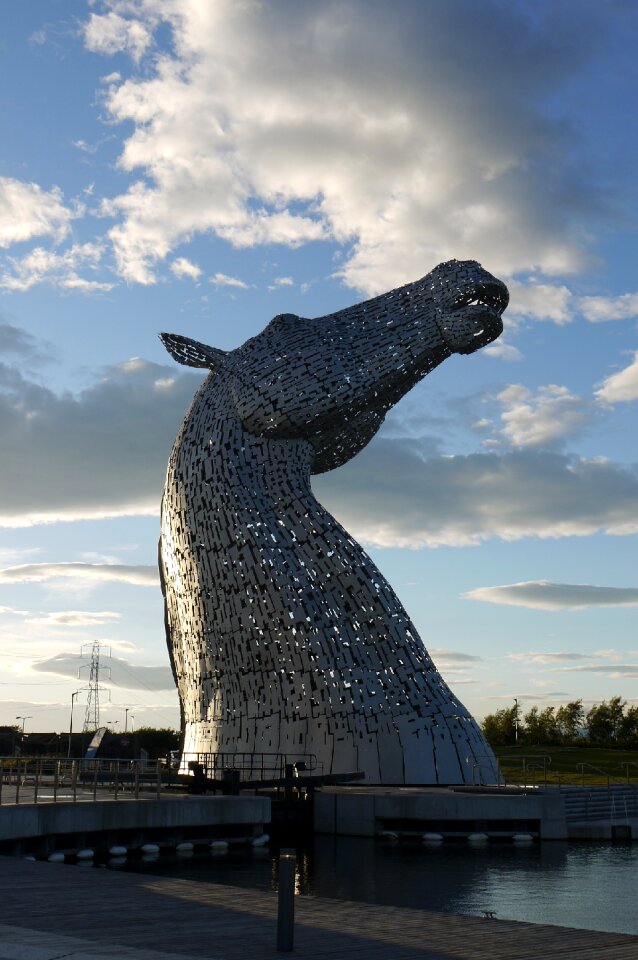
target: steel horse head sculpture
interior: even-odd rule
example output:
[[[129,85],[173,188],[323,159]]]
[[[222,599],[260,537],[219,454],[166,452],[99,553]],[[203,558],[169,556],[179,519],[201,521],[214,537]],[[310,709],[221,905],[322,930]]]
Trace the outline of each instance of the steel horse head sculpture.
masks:
[[[475,262],[443,262],[421,280],[334,314],[309,320],[285,313],[274,318],[262,332],[228,353],[177,335],[162,334],[163,343],[178,363],[210,369],[185,418],[170,457],[162,507],[160,559],[168,644],[181,704],[185,752],[279,753],[293,759],[311,754],[325,773],[365,771],[367,782],[392,784],[472,782],[477,764],[494,775],[496,764],[478,726],[441,678],[401,603],[367,554],[313,496],[310,476],[345,464],[373,438],[389,409],[417,382],[453,353],[469,354],[500,336],[508,289]]]

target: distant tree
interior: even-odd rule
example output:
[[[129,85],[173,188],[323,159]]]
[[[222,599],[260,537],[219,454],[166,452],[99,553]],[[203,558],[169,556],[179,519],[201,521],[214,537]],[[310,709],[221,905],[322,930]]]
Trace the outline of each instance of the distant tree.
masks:
[[[16,725],[2,725],[0,728],[0,755],[5,756],[11,756],[14,754],[16,745],[20,744],[20,727]]]
[[[618,735],[618,739],[619,743],[626,747],[633,748],[638,747],[638,706],[632,706],[624,712],[619,728]]]
[[[563,742],[570,743],[578,739],[582,734],[585,715],[583,707],[582,698],[560,706],[556,712],[556,721],[560,738]]]
[[[587,714],[586,718],[589,740],[593,743],[610,744],[618,741],[622,728],[625,703],[620,697],[614,697],[609,700],[593,706]]]
[[[541,735],[541,726],[539,718],[539,707],[533,706],[524,717],[525,723],[525,740],[531,744],[537,744],[542,742]]]
[[[500,710],[493,714],[487,715],[484,719],[482,727],[485,736],[489,744],[493,747],[514,745],[516,741],[516,730],[517,706]],[[519,722],[519,734],[522,734],[522,729]]]
[[[164,757],[171,751],[179,748],[180,744],[180,732],[171,728],[138,727],[135,731],[135,735],[142,749],[146,750],[152,759]]]
[[[538,707],[534,707],[524,716],[525,726],[525,739],[528,743],[537,745],[552,744],[557,743],[560,738],[558,723],[554,712],[555,708],[550,706],[539,712]]]

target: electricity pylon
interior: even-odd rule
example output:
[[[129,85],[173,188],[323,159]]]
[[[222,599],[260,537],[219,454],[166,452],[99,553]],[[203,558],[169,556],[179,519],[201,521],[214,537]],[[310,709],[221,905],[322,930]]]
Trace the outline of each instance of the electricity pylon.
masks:
[[[111,676],[111,667],[101,667],[100,659],[102,649],[108,649],[108,657],[112,656],[110,648],[96,640],[91,644],[84,644],[81,649],[81,656],[91,660],[79,667],[78,677],[82,679],[82,670],[90,669],[87,690],[87,699],[83,730],[85,732],[99,729],[100,724],[100,694],[105,693],[110,697],[110,692],[107,687],[100,686],[100,676],[106,672],[109,680]],[[90,653],[84,653],[86,647],[90,647]]]

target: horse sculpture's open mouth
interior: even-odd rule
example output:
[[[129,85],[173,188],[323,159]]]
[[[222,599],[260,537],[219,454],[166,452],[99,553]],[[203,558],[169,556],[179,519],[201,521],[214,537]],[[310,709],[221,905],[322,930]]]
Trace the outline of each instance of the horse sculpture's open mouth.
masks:
[[[468,354],[491,342],[499,336],[503,328],[501,315],[509,303],[509,296],[506,286],[497,281],[488,280],[473,285],[466,290],[458,293],[451,308],[448,312],[447,320],[444,325],[446,342],[453,352]]]
[[[473,287],[468,291],[458,294],[454,303],[454,310],[462,308],[470,305],[474,305],[486,307],[495,313],[500,317],[507,306],[509,301],[507,289],[504,285],[496,283],[485,283]]]

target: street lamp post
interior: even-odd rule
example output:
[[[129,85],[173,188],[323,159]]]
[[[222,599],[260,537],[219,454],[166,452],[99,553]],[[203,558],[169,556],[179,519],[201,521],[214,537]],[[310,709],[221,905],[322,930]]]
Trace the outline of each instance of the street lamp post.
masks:
[[[515,706],[515,744],[518,745],[518,699],[513,697]]]
[[[72,742],[73,724],[73,713],[74,701],[81,691],[77,690],[71,694],[71,704],[70,723],[69,732],[68,747],[67,758],[71,757]]]
[[[22,721],[21,734],[21,736],[24,737],[25,725],[27,719],[31,719],[33,717],[29,715],[27,716],[16,716],[16,720],[17,719]]]
[[[128,721],[129,707],[125,707],[125,728],[124,733],[126,734],[128,731]]]
[[[25,724],[27,719],[31,719],[32,718],[31,714],[26,716],[16,716],[16,720],[17,719],[22,721],[21,732],[20,750],[22,751],[25,734]]]
[[[131,720],[131,731],[133,734],[134,730],[134,722],[135,716],[133,715],[132,714],[130,718]]]

